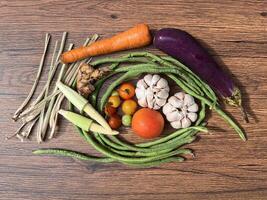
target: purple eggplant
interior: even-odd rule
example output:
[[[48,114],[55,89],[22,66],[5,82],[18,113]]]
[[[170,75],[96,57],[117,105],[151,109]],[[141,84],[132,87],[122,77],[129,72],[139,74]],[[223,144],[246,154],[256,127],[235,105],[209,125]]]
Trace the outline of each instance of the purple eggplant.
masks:
[[[244,118],[247,122],[247,118],[242,108],[241,94],[239,89],[235,86],[231,77],[222,70],[215,61],[208,53],[193,36],[186,32],[178,29],[172,28],[163,28],[156,32],[153,43],[155,47],[159,49],[180,61],[188,67],[207,83],[210,86],[215,90],[215,92],[223,98],[227,104],[241,108]]]

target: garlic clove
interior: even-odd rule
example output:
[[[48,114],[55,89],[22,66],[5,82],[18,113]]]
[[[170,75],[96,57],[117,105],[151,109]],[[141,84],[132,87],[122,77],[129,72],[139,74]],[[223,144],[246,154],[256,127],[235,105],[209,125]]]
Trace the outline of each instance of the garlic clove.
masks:
[[[169,86],[168,86],[164,88],[168,93],[170,90]]]
[[[176,129],[180,129],[182,127],[181,122],[180,120],[176,121],[170,123],[172,127]]]
[[[154,92],[153,92],[152,88],[148,87],[150,88],[147,88],[145,94],[147,101],[151,101],[152,100],[154,96]]]
[[[162,78],[160,78],[160,79],[157,83],[157,87],[160,88],[164,88],[168,87],[168,83],[166,79]]]
[[[158,81],[159,81],[161,77],[158,75],[156,74],[152,76],[151,85],[156,85]]]
[[[171,112],[177,109],[174,108],[176,107],[173,107],[170,103],[166,103],[163,107],[163,110],[162,110],[165,115],[166,115]]]
[[[188,112],[187,116],[190,120],[191,122],[195,122],[197,119],[197,114],[193,112],[189,113]]]
[[[149,86],[151,85],[152,77],[152,75],[150,74],[146,74],[148,75],[144,76],[144,78],[143,78],[146,84]]]
[[[166,101],[166,99],[156,98],[156,104],[160,106],[161,107],[165,105]]]
[[[176,120],[181,120],[182,119],[182,115],[179,113],[181,112],[179,112],[176,110],[172,112],[167,114],[166,117],[169,122],[178,121]]]
[[[146,90],[143,88],[136,88],[135,91],[137,99],[145,98],[146,94]]]
[[[140,98],[142,99],[138,99],[138,104],[142,107],[148,107],[147,101],[146,98]]]
[[[148,100],[147,98],[147,102],[148,108],[154,109],[153,108],[155,102],[155,99]]]
[[[198,106],[195,102],[194,104],[188,107],[187,110],[190,112],[197,112],[198,110]]]
[[[173,96],[171,97],[170,97],[168,101],[170,104],[176,108],[182,108],[183,106],[183,101],[178,99],[177,97]]]
[[[186,117],[185,117],[181,120],[182,128],[185,128],[190,127],[191,123],[191,121]]]
[[[184,97],[184,104],[188,106],[190,106],[194,104],[195,102],[194,103],[194,98],[190,95],[189,94],[185,94]]]
[[[160,106],[159,106],[156,102],[153,107],[154,110],[158,110],[162,107]]]
[[[181,113],[184,115],[182,116],[186,116],[188,112],[187,113],[187,109],[188,108],[184,107],[181,109]]]
[[[141,89],[142,88],[146,89],[148,86],[144,80],[145,79],[142,79],[138,81],[136,85],[136,87]]]
[[[185,93],[183,92],[179,92],[175,94],[174,95],[174,96],[181,100],[183,100],[185,95]]]
[[[168,95],[169,97],[169,92],[164,89],[163,89],[156,94],[157,96],[158,97],[163,99],[167,99]]]
[[[152,89],[153,92],[157,94],[157,93],[161,91],[162,89],[154,87]]]

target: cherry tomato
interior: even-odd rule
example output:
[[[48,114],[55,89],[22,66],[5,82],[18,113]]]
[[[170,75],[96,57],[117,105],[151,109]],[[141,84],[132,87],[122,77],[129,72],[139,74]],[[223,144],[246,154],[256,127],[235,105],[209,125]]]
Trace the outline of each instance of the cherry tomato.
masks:
[[[118,96],[110,96],[108,100],[108,103],[110,103],[112,107],[116,108],[119,107],[119,106],[121,102],[120,97]]]
[[[137,104],[134,100],[130,99],[129,100],[125,100],[122,105],[122,109],[123,113],[128,114],[126,115],[131,115],[135,113],[133,112],[135,112],[137,108]]]
[[[122,122],[120,117],[118,116],[120,115],[114,114],[116,115],[112,115],[109,119],[108,122],[111,128],[114,129],[118,129],[121,125]]]
[[[131,115],[123,115],[122,120],[122,124],[125,126],[130,126],[131,125],[132,117]]]
[[[134,97],[135,93],[135,88],[133,84],[131,83],[124,83],[119,87],[118,91],[121,98],[126,100],[128,99],[132,99],[130,98]]]
[[[118,91],[114,90],[114,92],[113,90],[111,96],[119,96],[119,95]]]
[[[105,107],[105,113],[107,116],[111,116],[115,114],[116,112],[116,108],[114,107],[108,102]]]

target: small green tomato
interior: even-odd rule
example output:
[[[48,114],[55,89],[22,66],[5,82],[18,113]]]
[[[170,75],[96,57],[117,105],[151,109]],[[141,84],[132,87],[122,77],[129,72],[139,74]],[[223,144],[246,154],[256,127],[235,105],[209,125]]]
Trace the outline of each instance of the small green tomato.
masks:
[[[123,115],[122,120],[122,124],[125,126],[130,126],[131,125],[132,117],[131,115]]]
[[[119,96],[119,95],[118,91],[114,90],[113,92],[112,90],[111,96]]]

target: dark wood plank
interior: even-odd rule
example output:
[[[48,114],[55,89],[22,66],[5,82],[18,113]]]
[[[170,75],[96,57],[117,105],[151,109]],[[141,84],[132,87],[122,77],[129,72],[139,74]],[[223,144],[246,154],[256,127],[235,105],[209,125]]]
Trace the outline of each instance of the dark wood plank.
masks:
[[[0,5],[0,65],[1,69],[0,78],[0,104],[1,108],[0,119],[1,140],[0,151],[0,199],[53,199],[57,200],[66,199],[245,199],[266,199],[267,193],[267,138],[266,134],[267,128],[267,86],[267,1],[255,1],[251,0],[241,1],[181,1],[146,1],[142,0],[134,1],[79,1],[44,0],[38,1],[29,0],[17,1],[1,0]],[[209,126],[220,127],[211,129],[212,135],[202,135],[200,140],[190,146],[196,151],[197,158],[178,164],[171,163],[149,169],[137,169],[115,164],[108,165],[80,162],[69,158],[41,156],[32,156],[31,151],[39,147],[58,147],[74,149],[79,151],[95,153],[77,134],[71,125],[62,121],[57,138],[48,143],[37,145],[35,141],[21,143],[16,140],[4,141],[5,136],[11,135],[19,126],[10,120],[12,114],[26,96],[32,85],[42,51],[44,37],[46,32],[50,32],[53,36],[52,43],[59,39],[63,31],[69,31],[69,37],[68,41],[80,45],[87,36],[96,33],[106,37],[130,27],[139,22],[146,22],[154,29],[165,27],[176,27],[187,30],[203,42],[209,51],[225,69],[231,72],[243,92],[245,105],[251,116],[251,124],[243,124],[239,112],[233,108],[227,107],[227,111],[231,112],[236,119],[241,122],[248,135],[249,139],[246,143],[242,142],[231,129],[214,114],[209,121]],[[42,78],[41,87],[45,82],[45,78]]]

